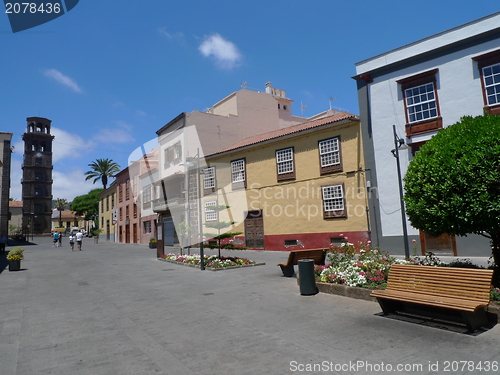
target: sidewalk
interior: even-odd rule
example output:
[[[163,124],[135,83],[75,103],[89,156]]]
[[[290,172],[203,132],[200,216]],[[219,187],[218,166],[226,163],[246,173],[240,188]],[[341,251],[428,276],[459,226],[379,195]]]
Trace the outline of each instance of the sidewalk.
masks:
[[[412,374],[479,373],[461,364],[458,371],[452,371],[453,361],[469,361],[470,365],[483,365],[483,373],[495,373],[499,371],[485,371],[485,361],[499,361],[500,325],[476,337],[376,316],[381,311],[377,303],[321,293],[314,296],[301,296],[295,278],[284,278],[276,264],[286,260],[287,254],[281,252],[243,251],[237,254],[267,265],[213,272],[180,266],[156,260],[156,249],[149,249],[147,245],[103,243],[94,244],[93,239],[84,238],[83,251],[71,251],[65,237],[62,248],[53,248],[50,238],[34,238],[35,245],[25,246],[25,258],[18,273],[4,269],[0,274],[0,374],[5,375],[94,375],[107,374],[126,375],[255,374],[278,375],[298,373],[303,374]]]

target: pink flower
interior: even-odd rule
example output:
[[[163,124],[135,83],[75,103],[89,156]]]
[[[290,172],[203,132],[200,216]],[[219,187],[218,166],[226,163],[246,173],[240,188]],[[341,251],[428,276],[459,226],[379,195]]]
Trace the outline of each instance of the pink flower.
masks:
[[[411,241],[414,243],[416,243],[416,240],[414,239]]]
[[[371,244],[372,243],[369,239],[367,242],[367,244]]]

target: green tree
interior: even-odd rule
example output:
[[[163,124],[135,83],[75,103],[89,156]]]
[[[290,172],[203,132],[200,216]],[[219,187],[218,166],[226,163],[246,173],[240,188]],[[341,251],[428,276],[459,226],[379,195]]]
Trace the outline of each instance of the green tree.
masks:
[[[405,178],[405,200],[408,217],[413,226],[431,235],[437,236],[446,233],[462,236],[473,233],[481,235],[491,240],[493,257],[496,267],[500,266],[500,116],[486,115],[475,117],[464,117],[457,123],[442,130],[421,147],[420,151],[410,163]]]
[[[108,177],[113,177],[115,173],[120,172],[120,166],[111,159],[95,159],[97,160],[88,165],[92,169],[84,174],[86,175],[85,181],[92,179],[94,184],[100,179],[105,190],[108,182]]]
[[[100,188],[91,190],[88,194],[75,197],[71,204],[70,209],[76,213],[76,215],[83,216],[85,220],[90,221],[94,221],[95,227],[98,227],[99,201],[98,195],[103,189]]]
[[[205,227],[218,230],[217,233],[204,233],[205,238],[212,238],[217,241],[217,245],[213,246],[207,245],[207,247],[213,247],[218,249],[218,257],[221,258],[221,248],[223,247],[227,249],[244,249],[238,247],[231,244],[222,246],[221,240],[231,238],[243,233],[241,232],[225,232],[221,233],[221,229],[222,230],[231,226],[235,224],[234,220],[231,222],[221,221],[212,221],[204,223]],[[219,218],[219,212],[231,208],[226,205],[215,205],[213,206],[206,206],[205,208],[216,212]]]
[[[68,204],[68,201],[65,199],[61,198],[57,198],[54,203],[55,204],[55,208],[59,211],[59,226],[60,228],[63,226],[62,221],[62,212]]]

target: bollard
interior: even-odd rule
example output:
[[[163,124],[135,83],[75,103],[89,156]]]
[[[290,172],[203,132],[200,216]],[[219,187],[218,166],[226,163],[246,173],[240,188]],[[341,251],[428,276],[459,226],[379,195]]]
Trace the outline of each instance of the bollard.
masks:
[[[310,259],[302,259],[298,261],[300,292],[301,295],[316,295],[319,291],[316,285],[314,273],[314,260]]]

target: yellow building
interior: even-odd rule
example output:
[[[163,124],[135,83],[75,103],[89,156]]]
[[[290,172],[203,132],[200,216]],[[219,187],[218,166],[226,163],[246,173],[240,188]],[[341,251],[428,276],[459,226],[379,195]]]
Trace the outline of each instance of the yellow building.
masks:
[[[344,112],[335,112],[333,115],[263,134],[247,138],[220,152],[206,156],[207,167],[203,172],[203,192],[204,222],[215,221],[235,222],[224,231],[244,233],[236,241],[249,248],[263,248],[267,250],[290,250],[304,248],[320,248],[339,243],[347,236],[349,243],[369,239],[367,188],[367,178],[364,166],[359,116]],[[210,207],[225,205],[230,207],[219,211]],[[208,233],[214,230],[205,229]]]
[[[115,183],[113,182],[110,187],[100,193],[99,194],[99,228],[101,229],[100,238],[102,240],[114,242],[116,241],[115,236],[115,229],[117,217],[116,216],[116,205],[117,187]]]

